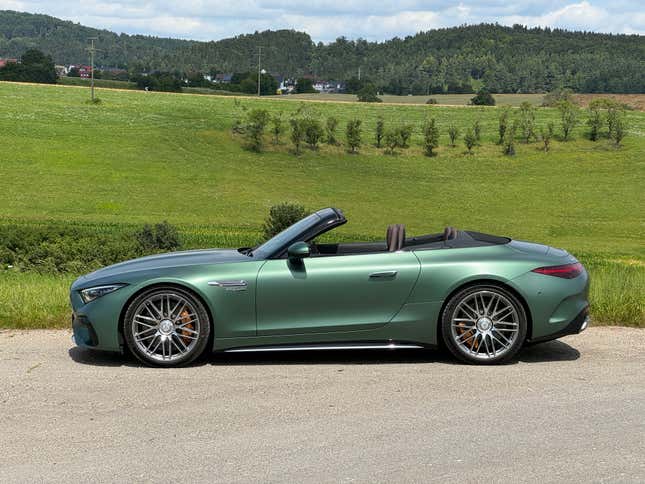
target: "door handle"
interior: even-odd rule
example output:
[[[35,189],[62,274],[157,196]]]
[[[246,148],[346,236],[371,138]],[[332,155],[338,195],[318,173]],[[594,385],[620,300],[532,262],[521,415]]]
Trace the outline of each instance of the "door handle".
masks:
[[[393,271],[383,271],[371,273],[369,276],[370,279],[389,278],[391,278],[397,275],[397,271],[391,270]]]

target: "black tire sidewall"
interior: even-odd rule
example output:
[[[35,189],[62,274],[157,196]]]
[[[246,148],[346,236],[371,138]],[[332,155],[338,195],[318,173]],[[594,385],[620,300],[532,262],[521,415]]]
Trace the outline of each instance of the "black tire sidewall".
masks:
[[[453,296],[450,299],[444,308],[441,320],[441,329],[443,342],[453,356],[465,363],[482,365],[503,363],[513,358],[520,350],[525,340],[528,328],[528,324],[526,312],[524,306],[515,294],[500,285],[492,284],[474,284],[459,291]],[[497,357],[488,359],[480,359],[470,356],[459,349],[452,336],[451,325],[451,317],[458,303],[473,293],[486,290],[499,293],[508,299],[513,305],[518,313],[519,327],[519,334],[512,346],[506,353]]]
[[[129,303],[124,317],[123,328],[123,336],[129,351],[140,361],[148,366],[165,367],[174,367],[187,365],[199,358],[205,351],[207,345],[210,340],[211,326],[211,322],[203,303],[190,291],[174,286],[156,286],[141,293]],[[134,340],[132,333],[132,328],[134,312],[139,305],[146,299],[157,294],[166,292],[171,292],[179,295],[187,299],[195,307],[202,325],[197,343],[191,351],[180,358],[175,360],[165,362],[152,359],[148,357],[139,349]]]

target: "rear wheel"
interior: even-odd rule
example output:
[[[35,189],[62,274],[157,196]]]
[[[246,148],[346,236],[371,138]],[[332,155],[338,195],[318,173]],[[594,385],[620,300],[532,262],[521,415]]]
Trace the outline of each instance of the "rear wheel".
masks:
[[[189,292],[175,287],[157,287],[143,293],[131,302],[127,310],[124,321],[124,336],[129,349],[142,362],[151,366],[178,366],[185,365],[193,361],[203,353],[209,339],[210,331],[210,322],[203,304]]]
[[[523,344],[527,330],[527,318],[524,308],[515,295],[500,286],[484,284],[467,287],[460,291],[451,298],[445,308],[442,317],[442,331],[443,339],[447,347],[454,356],[465,362],[479,364],[491,364],[504,362],[515,356]]]

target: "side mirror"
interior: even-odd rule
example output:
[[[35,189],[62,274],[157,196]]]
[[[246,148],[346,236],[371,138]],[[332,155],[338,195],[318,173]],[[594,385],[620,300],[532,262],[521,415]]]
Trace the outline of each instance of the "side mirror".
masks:
[[[309,245],[305,242],[300,241],[292,244],[288,249],[287,253],[290,260],[298,260],[309,257],[311,252]]]

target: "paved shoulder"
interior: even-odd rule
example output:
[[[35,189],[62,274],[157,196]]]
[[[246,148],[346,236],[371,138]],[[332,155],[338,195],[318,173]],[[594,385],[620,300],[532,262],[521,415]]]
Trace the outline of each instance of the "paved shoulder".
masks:
[[[149,369],[118,355],[95,353],[72,348],[69,331],[0,331],[0,449],[0,482],[167,480],[225,482],[384,482],[464,482],[645,481],[645,330],[621,328],[591,328],[585,333],[525,349],[513,364],[493,367],[461,366],[440,353],[427,351],[307,353],[215,356],[202,365],[181,369]]]

